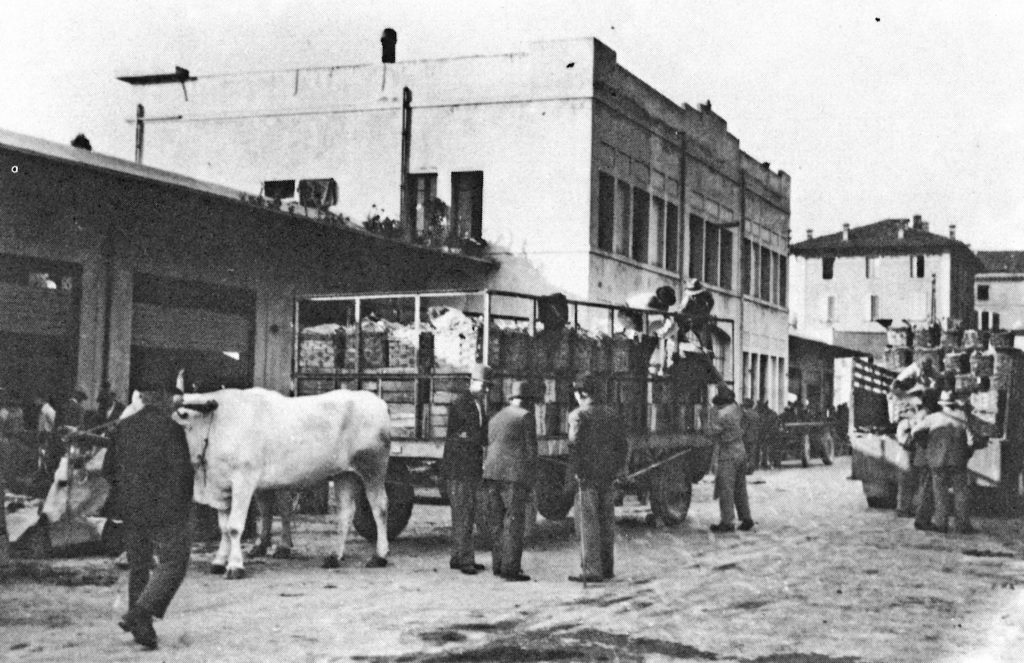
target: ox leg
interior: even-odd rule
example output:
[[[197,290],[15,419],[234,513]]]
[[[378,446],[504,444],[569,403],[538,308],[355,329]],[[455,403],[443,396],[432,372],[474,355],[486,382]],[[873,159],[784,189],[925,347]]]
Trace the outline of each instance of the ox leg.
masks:
[[[221,533],[221,537],[218,549],[211,565],[210,572],[213,574],[225,574],[227,562],[230,551],[229,519],[230,513],[227,508],[224,509],[218,508],[217,512],[219,529]]]
[[[230,543],[230,550],[228,555],[226,577],[228,579],[239,579],[245,576],[241,543],[241,538],[250,505],[255,491],[253,486],[242,483],[233,485],[230,513],[227,520],[227,533]]]
[[[286,559],[291,557],[291,552],[293,547],[291,527],[290,524],[292,513],[292,500],[293,496],[290,491],[281,490],[275,493],[277,510],[281,520],[281,531],[280,542],[273,556],[279,559]]]
[[[376,540],[376,555],[367,562],[367,567],[382,567],[387,565],[386,559],[389,552],[389,547],[387,527],[387,514],[388,502],[385,485],[384,476],[380,476],[375,480],[365,482],[365,493],[375,522],[377,535]]]
[[[345,474],[336,478],[334,482],[337,501],[339,506],[338,519],[338,534],[337,553],[326,558],[323,564],[324,568],[336,568],[340,566],[340,561],[343,557],[347,538],[354,516],[356,507],[355,495],[359,485],[358,478],[351,474]]]

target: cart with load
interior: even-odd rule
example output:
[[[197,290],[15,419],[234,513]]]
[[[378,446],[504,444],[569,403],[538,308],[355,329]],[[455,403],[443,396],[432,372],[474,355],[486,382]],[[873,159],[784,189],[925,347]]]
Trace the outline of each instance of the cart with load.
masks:
[[[702,431],[709,384],[722,380],[711,355],[695,345],[657,337],[656,331],[667,322],[664,313],[566,299],[559,295],[544,297],[500,291],[468,291],[305,296],[295,302],[294,394],[307,395],[341,388],[373,391],[388,403],[392,422],[392,446],[388,473],[389,537],[397,537],[407,524],[415,503],[447,503],[438,469],[445,441],[448,407],[467,386],[472,365],[479,362],[491,367],[490,411],[499,409],[515,380],[529,380],[534,390],[540,466],[533,504],[546,519],[564,519],[571,509],[573,493],[568,470],[567,420],[573,407],[572,379],[585,371],[597,376],[605,401],[619,411],[628,431],[630,450],[628,466],[619,486],[646,496],[654,516],[667,525],[684,521],[689,508],[693,482],[700,480],[710,468],[711,440]],[[361,504],[354,519],[357,530],[368,539],[376,536],[367,505]]]

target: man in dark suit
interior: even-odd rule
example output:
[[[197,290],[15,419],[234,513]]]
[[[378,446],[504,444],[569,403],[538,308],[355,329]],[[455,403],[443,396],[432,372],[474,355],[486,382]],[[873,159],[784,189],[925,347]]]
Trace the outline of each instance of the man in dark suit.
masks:
[[[483,467],[483,478],[485,482],[492,546],[493,572],[508,581],[527,581],[531,578],[522,572],[521,563],[525,527],[526,505],[537,474],[538,455],[535,420],[532,407],[533,397],[526,382],[515,382],[512,388],[508,405],[491,418],[488,427],[488,448]]]
[[[970,481],[967,465],[973,451],[968,439],[966,415],[950,391],[943,391],[938,402],[941,410],[927,415],[911,429],[915,438],[926,434],[927,440],[924,452],[931,480],[934,513],[931,523],[924,519],[930,506],[923,502],[914,525],[919,529],[929,529],[943,533],[948,531],[949,510],[946,496],[952,487],[955,530],[960,533],[971,533],[976,532],[970,520],[970,507],[969,503]]]
[[[484,450],[487,444],[487,416],[485,400],[488,371],[486,366],[476,365],[472,368],[468,391],[461,393],[451,405],[449,409],[447,436],[442,460],[448,497],[451,509],[451,552],[450,567],[470,576],[485,568],[474,561],[473,531],[475,521],[476,497],[481,481]]]
[[[571,412],[568,419],[569,453],[570,467],[579,485],[575,503],[576,523],[581,546],[582,574],[568,577],[574,582],[601,582],[614,577],[614,479],[625,463],[628,452],[628,444],[620,417],[613,409],[599,403],[597,384],[593,376],[588,373],[574,381],[573,388],[579,407]]]
[[[154,617],[162,618],[187,571],[190,553],[189,515],[193,486],[193,470],[184,431],[170,417],[172,405],[170,392],[160,385],[148,384],[138,391],[144,406],[139,412],[123,420],[114,433],[104,464],[104,471],[113,486],[113,515],[124,521],[129,567],[129,609],[119,624],[123,630],[131,632],[136,642],[148,649],[156,648],[158,639],[151,623]],[[158,560],[154,568],[154,552]]]

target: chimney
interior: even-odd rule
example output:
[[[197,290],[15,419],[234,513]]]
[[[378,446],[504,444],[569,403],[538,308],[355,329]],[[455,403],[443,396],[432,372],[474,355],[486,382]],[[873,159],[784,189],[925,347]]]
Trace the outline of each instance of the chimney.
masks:
[[[382,63],[395,63],[395,47],[397,40],[397,34],[395,30],[391,28],[386,28],[383,32],[381,39],[382,47]]]
[[[955,240],[956,238],[956,224],[950,224],[949,229],[949,235],[950,239]]]
[[[807,238],[808,240],[813,239],[813,230],[809,227],[806,232],[807,234]]]
[[[842,226],[842,238],[844,242],[849,241],[850,227],[850,223],[844,223]]]
[[[912,228],[916,230],[922,229],[922,215],[914,215],[913,218]]]

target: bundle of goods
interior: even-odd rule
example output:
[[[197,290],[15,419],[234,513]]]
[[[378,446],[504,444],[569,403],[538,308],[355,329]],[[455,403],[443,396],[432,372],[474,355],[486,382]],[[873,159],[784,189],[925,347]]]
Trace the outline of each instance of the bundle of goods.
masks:
[[[999,331],[990,333],[990,344],[993,349],[1000,350],[1012,349],[1014,346],[1014,336],[1013,332],[1005,331]]]
[[[913,351],[907,347],[890,347],[885,350],[884,357],[884,363],[886,368],[897,371],[911,363],[913,356]]]
[[[387,354],[389,367],[396,368],[415,368],[417,364],[417,354],[420,348],[420,333],[415,328],[394,323],[387,323],[388,328],[387,341],[388,349]]]
[[[527,373],[533,370],[535,355],[532,339],[526,330],[515,326],[505,327],[493,324],[490,331],[490,349],[488,361],[491,367],[508,372]]]
[[[460,311],[447,307],[440,306],[428,308],[428,318],[431,324],[433,339],[433,367],[443,371],[468,371],[477,360],[478,346],[481,333],[480,325]]]
[[[972,350],[979,345],[979,331],[972,329],[968,329],[963,332],[962,337],[962,347],[966,350]]]
[[[544,373],[552,372],[561,373],[569,371],[573,365],[573,350],[575,335],[574,330],[562,328],[550,331],[546,330],[537,334],[535,344],[538,350],[537,363],[536,367],[539,372]]]
[[[970,408],[968,412],[969,427],[974,434],[989,437],[997,437],[1002,435],[1003,421],[1005,412],[1006,392],[992,389],[986,391],[971,393],[970,398]]]
[[[298,361],[300,369],[333,369],[337,368],[338,346],[338,333],[341,325],[330,323],[301,329],[299,336],[299,356]]]
[[[651,357],[658,345],[658,339],[652,336],[640,335],[631,338],[623,334],[616,334],[612,339],[612,371],[616,373],[628,373],[640,371],[645,371]]]
[[[909,326],[897,326],[893,325],[887,331],[887,345],[894,347],[908,347],[911,343],[911,331]]]
[[[942,364],[947,371],[951,371],[958,374],[970,372],[970,354],[966,352],[956,351],[951,351],[946,354]]]
[[[916,325],[913,329],[913,343],[915,348],[927,349],[939,346],[941,341],[941,329],[939,325],[935,324]]]
[[[364,319],[358,330],[355,325],[342,326],[340,335],[345,351],[345,355],[343,367],[347,369],[355,369],[355,358],[358,346],[361,340],[362,346],[361,360],[363,369],[382,368],[388,366],[387,322]]]
[[[994,374],[995,357],[995,353],[976,351],[970,355],[970,368],[972,373],[979,377],[990,377]]]
[[[919,364],[926,360],[931,360],[932,366],[937,370],[941,371],[943,367],[943,354],[942,349],[938,347],[928,348],[918,348],[913,349],[913,361]]]
[[[956,319],[947,319],[943,325],[940,343],[944,347],[953,348],[960,347],[962,339],[963,329],[963,325],[961,321]]]

